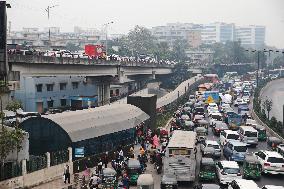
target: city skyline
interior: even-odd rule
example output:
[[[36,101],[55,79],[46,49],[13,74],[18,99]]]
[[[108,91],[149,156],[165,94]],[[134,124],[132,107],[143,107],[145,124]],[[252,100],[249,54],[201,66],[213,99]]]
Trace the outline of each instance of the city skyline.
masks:
[[[103,3],[96,1],[85,0],[83,4],[76,5],[73,0],[68,1],[49,0],[44,2],[37,0],[29,0],[17,1],[10,0],[12,8],[8,10],[8,21],[11,21],[11,25],[12,31],[19,30],[24,27],[38,27],[42,29],[47,26],[60,26],[63,31],[73,31],[74,26],[102,29],[104,23],[111,21],[115,23],[109,26],[109,33],[126,33],[136,25],[140,25],[149,28],[175,22],[204,24],[217,22],[234,23],[241,26],[246,25],[260,25],[265,26],[267,30],[266,35],[266,44],[270,46],[275,46],[279,48],[284,48],[284,40],[281,39],[281,34],[284,33],[284,14],[282,10],[284,3],[280,0],[267,1],[263,0],[252,0],[248,2],[243,0],[238,1],[226,0],[222,0],[210,1],[206,0],[196,1],[186,1],[182,0],[177,4],[173,2],[157,0],[152,3],[148,0],[141,2],[127,0],[116,2],[109,0]],[[48,24],[47,18],[47,14],[44,9],[50,5],[60,5],[50,10],[50,24]],[[141,11],[141,14],[137,13],[137,10]],[[77,14],[73,14],[76,10]]]

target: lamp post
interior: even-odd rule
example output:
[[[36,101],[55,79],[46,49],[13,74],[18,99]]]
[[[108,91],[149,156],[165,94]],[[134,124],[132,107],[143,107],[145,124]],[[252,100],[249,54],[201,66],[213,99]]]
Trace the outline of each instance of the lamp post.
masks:
[[[50,17],[50,9],[54,8],[55,7],[60,6],[58,5],[54,5],[52,6],[48,6],[45,10],[47,13],[48,19],[48,23],[51,21],[49,21]],[[50,45],[50,34],[51,36],[50,29],[50,24],[48,24],[48,29],[49,31],[48,30],[49,34],[49,47]]]
[[[106,50],[105,54],[106,52],[106,59],[107,57],[107,53],[108,55],[107,51],[107,47],[108,37],[107,28],[108,30],[108,25],[115,23],[112,21],[110,22],[109,22],[105,24],[104,24],[106,32],[106,43],[105,44]]]

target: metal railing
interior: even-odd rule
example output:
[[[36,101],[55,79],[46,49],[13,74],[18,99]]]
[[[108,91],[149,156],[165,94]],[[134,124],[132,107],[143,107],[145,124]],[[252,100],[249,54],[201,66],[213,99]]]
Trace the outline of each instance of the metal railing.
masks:
[[[47,167],[47,159],[46,155],[41,155],[43,156],[30,156],[29,162],[28,160],[27,163],[27,173],[30,173],[38,170],[43,169]]]
[[[67,162],[69,159],[69,151],[67,150],[61,150],[63,151],[50,152],[50,166],[53,166]]]
[[[80,58],[64,57],[55,57],[36,55],[27,55],[9,54],[8,57],[8,61],[11,63],[25,63],[30,64],[30,63],[51,64],[71,64],[92,65],[118,65],[123,66],[144,67],[156,67],[169,68],[173,68],[173,64],[161,63],[151,63],[147,62],[127,61],[117,61],[113,60],[95,59]]]
[[[9,179],[23,175],[22,174],[22,164],[17,162],[7,162],[9,163],[4,163],[4,164],[3,168],[1,163],[0,166],[0,181],[2,181],[8,179]]]

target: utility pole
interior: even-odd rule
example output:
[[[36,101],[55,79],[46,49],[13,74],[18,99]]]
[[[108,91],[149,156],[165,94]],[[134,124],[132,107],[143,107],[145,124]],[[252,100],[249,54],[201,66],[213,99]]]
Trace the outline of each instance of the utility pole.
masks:
[[[105,44],[106,50],[105,54],[106,52],[106,60],[107,58],[107,53],[108,55],[107,51],[107,47],[108,37],[107,29],[108,31],[108,25],[115,23],[112,21],[110,22],[109,22],[105,24],[103,25],[105,25],[106,35],[106,43]]]
[[[11,8],[10,4],[6,4],[6,1],[0,1],[0,80],[4,81],[5,84],[7,84],[8,78],[8,68],[7,51],[7,19],[6,8]]]
[[[259,85],[259,65],[260,67],[259,63],[260,59],[259,61],[260,57],[259,59],[260,51],[257,51],[257,57],[258,55],[257,60],[257,73],[256,77],[257,83],[257,88]]]
[[[48,29],[49,35],[48,33],[49,37],[49,47],[50,45],[50,39],[51,35],[50,30],[50,22],[49,24],[50,20],[49,22],[50,16],[50,9],[54,8],[55,7],[60,5],[55,5],[53,6],[49,6],[44,10],[47,12],[48,20]]]

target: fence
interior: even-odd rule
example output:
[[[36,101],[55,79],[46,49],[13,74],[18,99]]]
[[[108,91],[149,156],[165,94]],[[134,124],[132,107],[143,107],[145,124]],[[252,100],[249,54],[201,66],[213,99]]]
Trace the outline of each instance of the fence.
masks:
[[[22,164],[17,162],[6,162],[8,163],[4,163],[4,167],[1,163],[0,168],[0,181],[1,181],[12,178],[17,177],[22,175]]]
[[[50,152],[50,166],[52,166],[64,163],[68,161],[69,159],[69,151],[67,150],[61,150],[63,151]]]
[[[29,162],[28,160],[27,163],[27,173],[30,173],[38,170],[43,169],[47,167],[47,159],[46,155],[41,155],[43,156],[30,156]]]

